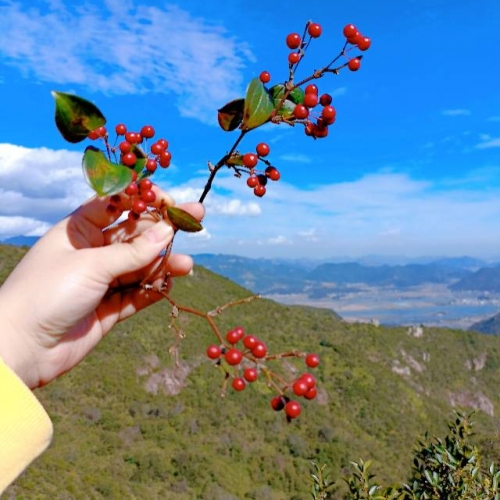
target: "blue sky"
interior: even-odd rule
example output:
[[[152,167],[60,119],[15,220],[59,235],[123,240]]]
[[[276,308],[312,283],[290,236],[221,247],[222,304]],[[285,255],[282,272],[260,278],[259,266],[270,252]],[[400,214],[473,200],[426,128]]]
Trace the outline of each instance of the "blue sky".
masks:
[[[218,129],[215,110],[233,98],[243,96],[249,79],[268,69],[275,84],[286,80],[288,70],[285,37],[290,32],[301,32],[307,19],[322,24],[324,34],[311,45],[296,77],[301,78],[329,61],[343,46],[342,26],[352,22],[373,41],[358,72],[343,71],[337,76],[329,75],[318,82],[319,91],[333,94],[338,117],[327,139],[314,141],[304,135],[302,129],[270,124],[247,135],[240,151],[252,151],[258,142],[267,141],[271,148],[270,160],[281,172],[281,181],[271,184],[264,199],[256,198],[242,179],[236,179],[228,172],[220,176],[206,203],[205,229],[201,234],[180,238],[177,249],[193,253],[230,253],[255,257],[321,258],[370,255],[447,256],[471,255],[491,259],[500,257],[500,73],[497,54],[500,43],[500,17],[496,0],[360,0],[356,2],[294,1],[280,2],[232,0],[205,2],[190,0],[179,2],[110,0],[73,2],[69,0],[0,0],[0,80],[1,98],[0,175],[0,240],[21,234],[39,235],[92,194],[84,182],[80,164],[83,146],[65,144],[54,126],[51,90],[74,92],[96,103],[105,114],[111,127],[123,121],[136,130],[148,123],[169,140],[174,165],[155,178],[178,202],[197,199],[208,175],[207,161],[217,162],[238,136]]]

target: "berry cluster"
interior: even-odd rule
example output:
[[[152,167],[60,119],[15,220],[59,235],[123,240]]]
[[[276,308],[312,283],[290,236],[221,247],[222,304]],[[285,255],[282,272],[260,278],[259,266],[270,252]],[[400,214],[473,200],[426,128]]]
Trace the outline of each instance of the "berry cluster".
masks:
[[[265,375],[268,385],[278,391],[279,395],[271,399],[271,406],[276,411],[284,409],[288,420],[298,417],[301,410],[300,404],[284,394],[289,390],[297,397],[303,397],[308,400],[314,399],[317,395],[316,380],[310,373],[305,373],[291,383],[284,382],[278,375],[268,369],[264,362],[287,356],[305,357],[305,363],[307,367],[314,368],[318,366],[320,361],[318,355],[313,353],[306,354],[297,352],[293,352],[280,355],[268,355],[267,345],[255,335],[247,335],[242,327],[236,327],[226,333],[223,343],[219,345],[215,344],[209,345],[205,352],[209,359],[216,361],[219,366],[226,365],[234,370],[232,376],[226,369],[226,378],[232,377],[231,386],[236,391],[243,391],[249,384],[258,380],[259,376]]]
[[[346,38],[346,45],[349,44],[353,46],[356,46],[359,50],[364,51],[368,50],[371,45],[371,39],[363,36],[353,24],[348,24],[343,28],[343,33]],[[349,60],[347,66],[352,71],[356,71],[360,68],[361,62],[360,57],[356,57]]]
[[[304,39],[297,33],[289,33],[286,38],[286,46],[293,51],[288,54],[288,60],[290,67],[297,65],[304,55],[304,49],[308,42]],[[310,36],[309,41],[313,38],[318,38],[322,32],[322,28],[320,24],[316,23],[309,22],[306,26],[307,34]]]
[[[155,129],[150,125],[143,126],[139,132],[128,131],[125,124],[121,123],[115,126],[116,138],[114,146],[108,143],[108,133],[106,127],[102,126],[90,132],[87,137],[92,140],[101,139],[105,141],[106,149],[115,156],[119,155],[119,160],[121,164],[132,169],[132,181],[123,192],[130,197],[130,210],[128,216],[130,220],[137,220],[141,213],[145,212],[148,206],[155,201],[156,195],[152,189],[153,183],[147,178],[157,170],[158,166],[167,169],[170,165],[172,156],[168,149],[168,141],[164,139],[159,139],[151,144],[147,155],[138,146],[155,136]],[[111,201],[111,210],[118,205],[116,195]],[[116,145],[120,136],[124,139]]]
[[[273,181],[278,181],[281,177],[280,172],[265,159],[264,159],[270,152],[270,148],[268,144],[261,142],[256,147],[256,153],[250,152],[243,155],[241,160],[243,164],[249,171],[249,176],[247,179],[247,183],[248,187],[252,188],[256,196],[261,197],[266,194],[266,186],[269,179]],[[267,165],[263,173],[258,171],[256,168],[259,161],[260,161]]]

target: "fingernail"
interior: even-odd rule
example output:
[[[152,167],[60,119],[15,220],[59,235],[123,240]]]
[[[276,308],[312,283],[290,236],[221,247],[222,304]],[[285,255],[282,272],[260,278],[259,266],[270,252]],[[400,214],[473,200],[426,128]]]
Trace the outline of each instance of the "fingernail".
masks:
[[[168,224],[162,221],[159,221],[146,231],[144,234],[151,242],[156,243],[166,243],[166,241],[172,237],[173,233],[173,228]]]

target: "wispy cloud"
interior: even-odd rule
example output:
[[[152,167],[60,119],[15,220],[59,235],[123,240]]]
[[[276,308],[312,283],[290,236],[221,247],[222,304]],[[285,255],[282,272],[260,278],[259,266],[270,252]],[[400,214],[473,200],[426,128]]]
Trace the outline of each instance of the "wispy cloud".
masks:
[[[28,10],[24,3],[13,1],[0,5],[0,30],[4,39],[10,42],[0,44],[0,52],[6,64],[16,67],[27,77],[62,85],[84,85],[98,92],[117,94],[163,93],[173,95],[182,116],[196,118],[209,123],[215,123],[213,112],[214,102],[222,104],[235,96],[242,84],[242,72],[246,61],[254,59],[247,45],[229,34],[220,26],[208,23],[173,5],[166,5],[162,8],[139,2],[109,0],[98,6],[86,2],[75,5],[72,1],[46,1],[43,11],[34,4]]]
[[[285,155],[282,155],[278,158],[284,162],[299,163],[311,163],[312,161],[311,157],[304,154],[289,154]]]
[[[471,114],[470,110],[466,109],[448,109],[440,111],[442,112],[440,113],[445,116],[455,117],[458,116],[467,116],[471,115]]]
[[[478,144],[476,146],[477,149],[484,149],[495,148],[500,147],[500,138],[492,138],[494,139],[489,138]]]

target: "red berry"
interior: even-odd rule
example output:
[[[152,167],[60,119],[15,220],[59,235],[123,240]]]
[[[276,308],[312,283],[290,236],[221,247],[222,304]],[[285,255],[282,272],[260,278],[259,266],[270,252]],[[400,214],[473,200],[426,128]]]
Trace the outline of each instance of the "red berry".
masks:
[[[258,184],[254,189],[254,194],[259,197],[261,197],[265,195],[266,191],[266,187],[260,184]]]
[[[105,126],[100,126],[102,127],[98,127],[95,131],[97,133],[98,137],[103,137],[103,138],[107,136],[107,130]]]
[[[129,153],[126,153],[121,156],[121,160],[122,164],[127,166],[132,167],[136,164],[137,159],[136,155],[132,152],[127,152]]]
[[[259,156],[264,157],[268,155],[270,151],[270,148],[268,144],[264,143],[259,143],[256,147],[256,151]]]
[[[286,38],[286,44],[291,50],[296,49],[300,46],[301,42],[301,38],[299,34],[297,33],[290,33]]]
[[[270,166],[265,169],[265,175],[270,179],[274,181],[278,181],[280,178],[280,174],[278,170],[274,167]]]
[[[302,380],[306,382],[309,388],[313,387],[316,385],[316,381],[313,375],[308,373],[303,373],[305,374],[301,375],[300,380]]]
[[[252,175],[248,177],[247,181],[247,185],[251,188],[255,188],[259,183],[258,179],[256,175]]]
[[[328,133],[328,127],[323,125],[320,125],[318,122],[318,124],[315,128],[314,133],[314,137],[319,138],[323,138],[327,137]]]
[[[311,93],[317,95],[318,93],[318,89],[317,85],[313,84],[308,84],[310,85],[307,85],[304,91],[306,95],[307,94]]]
[[[146,126],[143,126],[140,132],[140,135],[144,138],[149,139],[151,138],[155,135],[155,131],[153,127],[149,125],[144,125]]]
[[[128,214],[128,220],[132,221],[136,221],[140,218],[140,214],[133,211],[130,211]]]
[[[115,131],[117,135],[125,135],[127,131],[125,124],[117,124],[115,127]]]
[[[355,25],[351,24],[347,24],[343,29],[343,35],[347,38],[354,36],[358,31]]]
[[[135,132],[127,132],[125,135],[125,140],[130,143],[132,144],[136,144],[140,142],[141,140],[141,135]]]
[[[309,111],[307,107],[301,104],[299,104],[295,106],[293,113],[294,117],[298,119],[304,119],[308,117],[309,113]]]
[[[363,37],[362,36],[359,32],[356,32],[356,34],[352,36],[347,38],[347,40],[350,44],[355,45],[356,45],[361,41]]]
[[[260,73],[259,77],[260,81],[264,84],[269,82],[271,80],[271,76],[269,72],[268,71],[264,71]]]
[[[226,352],[224,356],[226,361],[229,365],[237,365],[241,362],[243,357],[242,352],[235,348],[231,348],[226,351]]]
[[[350,59],[348,63],[348,68],[352,71],[357,71],[360,67],[360,59],[358,58],[352,58],[354,59]]]
[[[330,94],[324,93],[326,94],[322,94],[319,101],[322,106],[327,106],[331,104],[332,100],[332,96]]]
[[[132,144],[126,141],[124,141],[119,144],[119,148],[122,154],[130,152],[132,148]]]
[[[255,347],[258,342],[258,340],[255,336],[251,335],[248,335],[243,338],[243,343],[246,348],[251,350],[252,349]]]
[[[304,97],[304,99],[303,104],[308,107],[311,108],[315,107],[318,103],[318,98],[317,94],[311,93],[306,93]]]
[[[243,375],[244,379],[248,382],[253,382],[257,380],[258,376],[258,372],[256,368],[250,367],[252,368],[246,368],[244,371]]]
[[[304,394],[304,398],[309,400],[314,399],[317,395],[317,389],[316,387],[312,387]]]
[[[162,138],[156,141],[156,142],[162,146],[165,150],[168,149],[168,145],[169,145],[168,141]]]
[[[241,328],[237,328],[232,330],[231,330],[226,333],[226,340],[231,344],[235,344],[241,340],[243,338],[244,334],[243,330]]]
[[[300,54],[296,52],[289,53],[288,60],[291,65],[295,64],[299,62],[301,58],[301,56]]]
[[[151,158],[146,161],[146,165],[145,166],[148,171],[152,173],[154,173],[156,170],[158,165],[156,159]]]
[[[143,201],[147,203],[151,203],[155,201],[156,199],[156,194],[151,190],[144,190],[146,191],[142,191],[140,197]]]
[[[221,350],[219,346],[215,345],[211,345],[207,348],[206,353],[209,359],[218,359],[221,355]]]
[[[312,122],[307,122],[304,128],[306,136],[314,136],[316,127]]]
[[[133,196],[137,194],[139,190],[137,184],[134,182],[133,182],[125,189],[125,193],[129,196]]]
[[[93,131],[90,131],[88,135],[87,134],[88,139],[92,140],[96,140],[100,137],[99,136],[96,130],[91,130]]]
[[[274,411],[280,411],[285,407],[286,401],[285,397],[280,395],[275,397],[271,400],[271,405]]]
[[[334,120],[336,116],[336,111],[334,107],[330,105],[329,106],[325,106],[322,111],[322,118],[328,122],[330,120]]]
[[[138,198],[133,201],[132,206],[132,211],[139,214],[145,212],[147,208],[146,204],[142,199]]]
[[[153,185],[152,181],[150,179],[146,178],[142,179],[141,179],[138,184],[140,190],[142,191],[151,190]]]
[[[314,368],[318,366],[320,362],[319,356],[317,354],[311,353],[309,355],[308,353],[305,359],[306,365],[310,368]]]
[[[232,384],[233,389],[237,391],[241,391],[245,389],[246,385],[246,384],[243,378],[239,377],[233,379]]]
[[[294,383],[292,387],[294,394],[298,396],[304,396],[307,392],[309,390],[309,386],[305,380],[299,379],[294,382]]]
[[[301,410],[301,407],[299,403],[295,401],[289,401],[285,406],[285,412],[287,416],[291,419],[297,418],[300,414]]]
[[[251,351],[252,355],[257,358],[263,358],[266,356],[267,352],[267,347],[264,342],[258,341],[257,343]]]
[[[362,51],[364,51],[368,49],[371,45],[371,39],[367,37],[361,37],[359,41],[357,43],[358,48]]]
[[[159,163],[161,167],[165,168],[169,166],[171,162],[171,153],[168,151],[162,151],[159,156]]]
[[[313,38],[316,38],[320,36],[322,32],[322,28],[320,24],[316,23],[310,23],[308,27],[308,31],[309,35]]]
[[[156,142],[151,145],[150,150],[152,154],[157,155],[161,154],[165,149],[159,142]]]
[[[242,160],[245,167],[249,168],[253,168],[257,165],[258,161],[258,156],[252,153],[247,153],[243,156]]]

